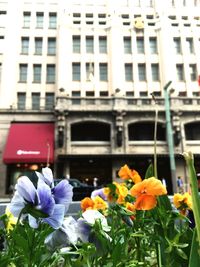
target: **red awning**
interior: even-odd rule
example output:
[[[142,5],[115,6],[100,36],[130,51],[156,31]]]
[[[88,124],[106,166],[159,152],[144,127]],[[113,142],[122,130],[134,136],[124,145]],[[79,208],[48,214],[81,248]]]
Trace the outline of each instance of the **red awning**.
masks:
[[[54,123],[12,123],[9,132],[3,156],[4,163],[16,163],[20,162],[39,163],[53,163],[54,159]]]

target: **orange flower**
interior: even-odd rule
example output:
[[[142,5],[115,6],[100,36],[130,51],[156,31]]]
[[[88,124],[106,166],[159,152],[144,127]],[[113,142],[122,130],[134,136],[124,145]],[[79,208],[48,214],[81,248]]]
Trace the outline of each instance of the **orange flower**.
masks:
[[[119,177],[122,179],[127,180],[131,179],[135,184],[142,181],[141,177],[140,176],[136,170],[131,170],[127,165],[123,165],[125,166],[121,167],[118,173]]]
[[[111,194],[111,189],[108,187],[104,187],[103,192],[104,193],[106,197],[109,202],[113,202],[114,201],[114,197],[112,193]]]
[[[191,195],[187,192],[183,194],[176,193],[178,194],[174,194],[174,196],[173,201],[176,208],[180,210],[192,209],[192,200]]]
[[[116,186],[116,194],[118,195],[117,202],[119,204],[121,204],[125,202],[125,199],[128,194],[128,189],[124,184],[120,184],[115,182],[114,183]]]
[[[130,189],[130,194],[135,197],[136,197],[136,201],[134,204],[136,209],[139,210],[149,210],[155,207],[157,203],[156,196],[167,194],[166,188],[163,185],[160,180],[157,179],[153,177],[147,179],[145,179],[141,182],[136,184]]]
[[[125,199],[128,194],[128,189],[124,183],[121,183],[113,182],[114,186],[115,184],[115,188],[113,191],[110,187],[104,188],[104,193],[107,197],[108,201],[112,202],[116,202],[115,201],[119,204],[121,204],[125,202]]]
[[[125,207],[126,207],[127,210],[134,212],[136,209],[135,210],[135,205],[129,202],[127,202]]]
[[[135,205],[129,202],[127,202],[125,208],[126,206],[126,209],[132,212],[135,212],[136,211],[135,206]],[[132,214],[130,217],[131,220],[134,220],[135,218],[134,214],[133,216]]]
[[[97,196],[94,198],[93,199],[94,204],[93,209],[100,210],[104,210],[109,207],[108,206],[108,205],[101,197]]]
[[[89,197],[85,197],[82,201],[81,199],[81,208],[84,212],[85,211],[89,209],[93,209],[94,205],[94,201],[90,198]]]
[[[107,204],[101,197],[97,196],[92,199],[89,197],[85,197],[81,202],[81,209],[84,211],[91,209],[94,210],[105,210],[108,206]]]

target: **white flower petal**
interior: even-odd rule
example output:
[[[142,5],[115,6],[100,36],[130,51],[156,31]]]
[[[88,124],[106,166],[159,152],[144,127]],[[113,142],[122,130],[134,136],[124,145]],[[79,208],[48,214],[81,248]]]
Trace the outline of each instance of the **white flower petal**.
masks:
[[[101,222],[101,223],[103,230],[108,231],[110,230],[110,228],[107,223],[107,220],[104,215],[99,212],[100,211],[94,210],[86,210],[82,215],[82,216],[88,223],[92,225],[94,224],[96,220],[100,220]]]
[[[18,217],[22,209],[24,208],[25,204],[24,199],[19,195],[17,191],[16,191],[12,199],[10,204],[7,205],[9,206],[7,206],[11,213],[16,217]]]

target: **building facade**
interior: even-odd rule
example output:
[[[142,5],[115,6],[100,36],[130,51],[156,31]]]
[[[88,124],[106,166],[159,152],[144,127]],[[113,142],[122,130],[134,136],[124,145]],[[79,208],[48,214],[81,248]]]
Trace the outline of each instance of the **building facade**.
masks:
[[[200,160],[198,156],[200,148],[200,0],[171,0],[165,1],[133,0],[69,0],[21,1],[0,1],[0,175],[0,196],[8,195],[10,185],[15,184],[18,175],[49,165],[53,169],[55,177],[60,178],[67,175],[92,184],[94,177],[98,178],[98,184],[105,184],[117,178],[117,173],[120,167],[126,164],[135,169],[144,177],[146,169],[154,160],[155,149],[154,142],[155,118],[157,122],[157,136],[156,149],[158,169],[158,177],[166,180],[169,193],[176,190],[176,178],[172,175],[171,156],[175,159],[175,176],[182,176],[187,187],[187,175],[183,158],[180,153],[190,150],[194,153],[197,172],[200,172]],[[171,127],[171,137],[167,127]],[[170,137],[172,142],[171,149],[169,142]],[[167,111],[170,119],[166,120]],[[168,90],[166,97],[164,89]],[[170,106],[166,106],[168,99]],[[170,81],[170,86],[165,88]]]

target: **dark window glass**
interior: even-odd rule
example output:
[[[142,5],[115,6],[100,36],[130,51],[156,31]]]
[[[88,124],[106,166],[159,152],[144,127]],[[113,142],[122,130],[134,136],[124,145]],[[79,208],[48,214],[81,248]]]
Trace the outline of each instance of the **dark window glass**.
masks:
[[[154,139],[154,123],[152,122],[142,122],[140,123],[134,123],[129,125],[128,129],[129,141],[153,141]],[[165,124],[158,123],[157,128],[157,140],[161,141],[165,141],[166,139],[166,131],[164,125]]]
[[[71,129],[71,141],[110,141],[110,124],[91,122],[83,122],[85,123],[80,123],[72,124]]]
[[[193,123],[189,123],[185,125],[185,132],[186,140],[200,140],[200,124],[198,121],[197,123],[195,122]]]

